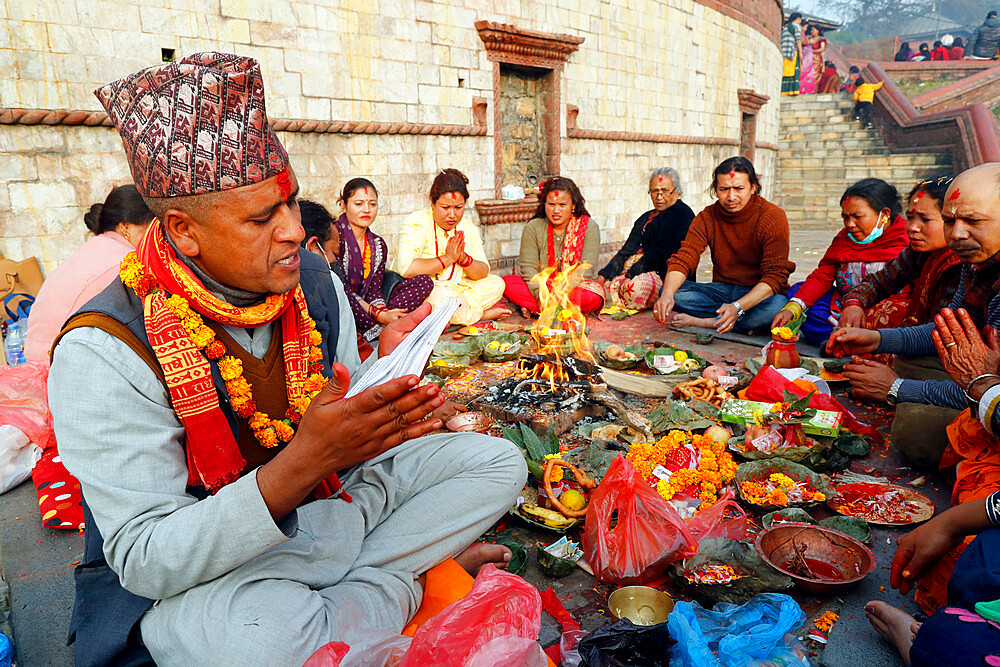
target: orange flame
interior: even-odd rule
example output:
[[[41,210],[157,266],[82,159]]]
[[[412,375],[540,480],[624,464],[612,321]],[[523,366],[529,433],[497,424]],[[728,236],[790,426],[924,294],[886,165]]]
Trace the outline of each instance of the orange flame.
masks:
[[[570,300],[570,293],[579,283],[584,271],[590,266],[584,262],[559,271],[557,266],[545,268],[528,281],[539,286],[538,301],[541,310],[537,322],[529,331],[540,353],[554,355],[557,361],[553,364],[546,363],[537,365],[534,370],[533,377],[547,380],[552,391],[556,386],[569,379],[560,361],[566,353],[591,362],[597,361],[592,352],[592,346],[585,333],[586,319],[578,306]]]

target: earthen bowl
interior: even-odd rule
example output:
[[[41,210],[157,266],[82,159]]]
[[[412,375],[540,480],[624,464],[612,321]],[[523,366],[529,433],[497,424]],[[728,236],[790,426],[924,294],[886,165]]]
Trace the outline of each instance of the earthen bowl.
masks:
[[[628,586],[617,589],[608,598],[609,611],[616,621],[622,618],[626,618],[635,624],[645,626],[656,625],[667,621],[670,613],[674,607],[674,601],[670,596],[654,588],[643,586]]]
[[[756,547],[762,558],[772,567],[791,578],[805,591],[825,595],[838,594],[853,587],[875,569],[876,560],[871,550],[861,542],[842,533],[820,526],[803,523],[781,523],[761,531],[756,538]],[[803,550],[802,555],[809,560],[812,567],[818,570],[832,569],[844,578],[824,578],[822,572],[813,572],[816,576],[803,575],[800,571],[792,571],[786,566],[795,556],[795,546]]]
[[[486,433],[491,427],[495,425],[495,420],[489,413],[472,411],[458,414],[448,419],[445,425],[448,430],[455,432],[473,432]]]

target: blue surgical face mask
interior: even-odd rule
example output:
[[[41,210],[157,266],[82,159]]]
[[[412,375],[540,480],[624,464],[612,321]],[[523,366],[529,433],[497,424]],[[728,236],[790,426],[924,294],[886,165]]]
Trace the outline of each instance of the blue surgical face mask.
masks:
[[[880,214],[877,224],[864,240],[858,240],[853,234],[849,233],[848,234],[852,241],[860,245],[867,245],[873,242],[882,236],[886,227],[888,226],[888,222],[887,218],[884,214]]]

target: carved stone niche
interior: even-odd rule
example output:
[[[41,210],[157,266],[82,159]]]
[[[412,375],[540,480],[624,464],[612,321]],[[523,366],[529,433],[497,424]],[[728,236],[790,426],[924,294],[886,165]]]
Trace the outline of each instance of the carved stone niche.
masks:
[[[494,105],[493,109],[494,163],[494,199],[477,201],[475,205],[482,224],[493,224],[523,222],[531,219],[537,207],[537,198],[532,197],[522,200],[501,200],[503,166],[502,159],[501,64],[506,67],[523,68],[542,73],[542,120],[545,136],[545,176],[558,175],[561,149],[560,134],[560,74],[566,60],[585,40],[581,37],[521,29],[512,25],[479,20],[475,25],[493,68]]]

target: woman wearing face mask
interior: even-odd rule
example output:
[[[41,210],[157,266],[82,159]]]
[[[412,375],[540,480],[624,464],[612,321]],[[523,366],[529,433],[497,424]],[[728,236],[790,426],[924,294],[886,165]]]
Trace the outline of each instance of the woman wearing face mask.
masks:
[[[338,256],[358,332],[369,342],[375,341],[384,326],[401,317],[424,302],[433,290],[433,281],[429,276],[420,275],[405,279],[390,271],[386,271],[387,246],[384,240],[370,229],[378,214],[378,191],[368,179],[354,178],[346,183],[338,200],[342,213],[334,225],[339,237]]]
[[[460,305],[451,319],[451,324],[470,325],[478,321],[500,319],[512,313],[499,302],[504,292],[504,282],[500,277],[491,274],[478,228],[463,217],[469,194],[467,177],[457,169],[447,168],[438,173],[433,182],[429,193],[431,206],[412,214],[402,222],[392,269],[406,278],[422,275],[433,277],[434,287],[427,300],[435,307],[449,297],[458,298]]]
[[[776,314],[771,324],[772,328],[785,326],[806,311],[806,318],[801,330],[806,339],[817,345],[824,345],[839,320],[841,295],[881,269],[907,246],[906,221],[902,218],[899,197],[895,187],[879,179],[867,178],[854,184],[845,191],[840,200],[844,227],[836,236],[817,267],[804,282],[794,286],[789,291],[790,302]]]

